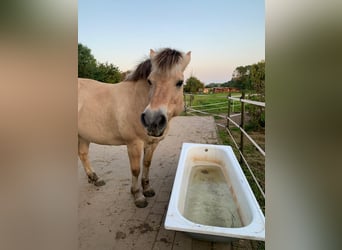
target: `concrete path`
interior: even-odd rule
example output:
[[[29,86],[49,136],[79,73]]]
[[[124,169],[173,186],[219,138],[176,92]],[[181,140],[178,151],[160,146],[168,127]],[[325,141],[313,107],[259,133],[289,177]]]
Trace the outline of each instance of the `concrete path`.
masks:
[[[164,218],[166,213],[181,149],[182,143],[187,142],[218,144],[216,128],[213,117],[176,117],[171,122],[171,126],[168,136],[161,142],[156,150],[152,161],[150,173],[150,181],[156,192],[155,196],[148,199],[149,205],[145,208],[136,208],[130,190],[131,176],[126,146],[104,146],[91,144],[90,151],[90,159],[93,167],[97,174],[106,181],[106,186],[96,187],[88,183],[87,178],[80,161],[78,162],[79,178],[79,249],[86,250],[126,250],[135,249],[139,250],[160,249],[179,249],[183,250],[194,249],[232,249],[231,244],[214,243],[195,240],[183,233],[164,229]]]

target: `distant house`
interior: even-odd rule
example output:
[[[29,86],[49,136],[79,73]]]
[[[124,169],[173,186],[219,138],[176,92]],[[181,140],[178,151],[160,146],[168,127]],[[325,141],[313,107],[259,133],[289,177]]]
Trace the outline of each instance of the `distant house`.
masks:
[[[240,92],[240,89],[232,87],[228,87],[230,90],[230,92]]]
[[[211,92],[211,88],[204,88],[203,91],[204,94],[209,94]]]
[[[231,87],[214,87],[210,88],[204,88],[202,92],[203,92],[203,94],[220,93],[227,93],[231,92],[231,93],[235,92],[239,92],[241,91],[237,88]]]
[[[212,91],[214,92],[212,93],[224,93],[235,92],[239,92],[239,89],[231,87],[214,87]]]
[[[213,93],[228,93],[229,92],[229,88],[225,87],[214,87],[213,89]]]

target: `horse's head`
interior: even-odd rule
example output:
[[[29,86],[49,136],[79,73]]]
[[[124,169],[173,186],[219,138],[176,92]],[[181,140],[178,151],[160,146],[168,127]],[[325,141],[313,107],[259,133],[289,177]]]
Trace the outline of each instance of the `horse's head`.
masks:
[[[148,135],[156,137],[162,136],[171,118],[181,113],[184,107],[183,100],[183,91],[184,71],[191,59],[191,51],[185,54],[175,50],[170,49],[166,49],[156,52],[151,49],[150,52],[150,57],[152,68],[147,80],[150,87],[149,98],[149,102],[143,113],[141,115],[141,121],[144,127],[147,129]]]

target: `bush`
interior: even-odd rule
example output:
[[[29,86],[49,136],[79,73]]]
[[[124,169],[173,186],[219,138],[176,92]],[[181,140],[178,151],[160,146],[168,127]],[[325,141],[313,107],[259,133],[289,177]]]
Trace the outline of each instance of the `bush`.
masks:
[[[246,110],[248,113],[250,118],[245,127],[246,130],[260,130],[265,128],[265,108],[260,106],[252,105],[246,105]],[[250,96],[249,99],[252,100],[258,101],[262,101],[263,97],[255,95],[256,96]]]
[[[123,80],[124,74],[120,71],[118,67],[110,63],[101,63],[97,62],[93,55],[91,54],[91,50],[86,46],[79,43],[78,46],[78,77],[88,78],[96,80],[107,83],[115,83],[119,82]]]

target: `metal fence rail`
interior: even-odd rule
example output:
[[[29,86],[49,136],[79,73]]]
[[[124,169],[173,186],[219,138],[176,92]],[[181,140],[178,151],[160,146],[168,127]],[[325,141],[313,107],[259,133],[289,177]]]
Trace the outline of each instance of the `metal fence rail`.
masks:
[[[230,136],[232,139],[235,146],[238,150],[239,153],[242,158],[242,159],[247,167],[253,179],[262,195],[265,200],[265,194],[261,186],[258,181],[249,165],[242,152],[240,151],[236,141],[235,140],[229,129],[221,124],[217,124],[217,125],[225,128],[227,132]]]
[[[217,102],[219,103],[214,103],[201,105],[191,106],[191,108],[201,107],[214,106],[225,104],[226,106],[227,102]]]
[[[242,99],[234,97],[228,97],[228,99],[242,102],[252,104],[258,106],[266,107],[265,106],[265,102],[260,102],[246,99]]]

